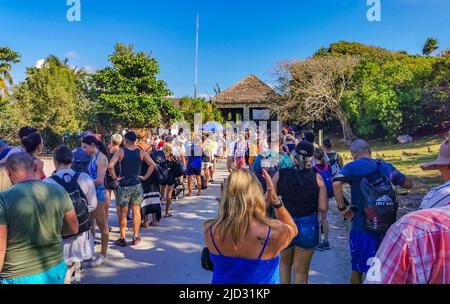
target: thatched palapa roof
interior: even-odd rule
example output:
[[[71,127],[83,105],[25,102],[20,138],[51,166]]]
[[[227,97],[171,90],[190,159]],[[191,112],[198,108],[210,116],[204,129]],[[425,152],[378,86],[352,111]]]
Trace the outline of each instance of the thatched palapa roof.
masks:
[[[276,95],[275,91],[269,86],[253,75],[250,75],[231,87],[217,95],[212,98],[212,101],[218,105],[241,104],[265,104],[271,101]]]

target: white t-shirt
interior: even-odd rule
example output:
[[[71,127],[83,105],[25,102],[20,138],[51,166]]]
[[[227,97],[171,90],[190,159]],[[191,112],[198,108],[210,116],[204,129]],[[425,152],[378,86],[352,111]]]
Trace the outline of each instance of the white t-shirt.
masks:
[[[78,179],[78,183],[81,189],[86,196],[88,205],[89,212],[94,211],[97,207],[97,200],[95,184],[90,176],[84,173],[81,173]],[[64,169],[56,172],[56,175],[63,179],[64,174],[69,174],[73,177],[76,172],[71,169]],[[53,184],[58,184],[53,178],[48,177],[44,179],[44,183],[45,182]]]

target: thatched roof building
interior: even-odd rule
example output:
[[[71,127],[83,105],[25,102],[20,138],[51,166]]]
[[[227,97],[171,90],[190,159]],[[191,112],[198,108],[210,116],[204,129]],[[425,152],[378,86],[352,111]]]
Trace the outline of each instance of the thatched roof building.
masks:
[[[250,75],[226,90],[215,96],[211,99],[222,112],[222,116],[227,120],[231,120],[235,121],[239,120],[244,121],[252,120],[256,121],[267,120],[276,120],[276,117],[270,114],[269,105],[272,100],[277,97],[277,93],[269,86],[254,75]]]

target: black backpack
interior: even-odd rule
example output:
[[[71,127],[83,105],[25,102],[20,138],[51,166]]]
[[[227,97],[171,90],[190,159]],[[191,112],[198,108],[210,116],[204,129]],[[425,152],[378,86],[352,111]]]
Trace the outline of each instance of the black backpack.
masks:
[[[364,211],[367,217],[365,226],[368,231],[379,233],[385,233],[391,225],[395,223],[397,218],[398,204],[397,192],[395,187],[387,176],[383,175],[380,169],[382,163],[377,161],[377,169],[374,173],[364,176],[360,182],[360,186],[364,202]]]
[[[54,180],[66,190],[70,197],[72,201],[77,217],[79,225],[79,230],[76,236],[87,231],[91,228],[87,198],[85,194],[80,187],[78,183],[78,179],[81,173],[77,172],[73,177],[68,173],[64,174],[63,179],[56,175],[50,176]],[[67,175],[70,179],[70,182],[65,182]],[[63,237],[64,238],[68,238],[74,235]]]

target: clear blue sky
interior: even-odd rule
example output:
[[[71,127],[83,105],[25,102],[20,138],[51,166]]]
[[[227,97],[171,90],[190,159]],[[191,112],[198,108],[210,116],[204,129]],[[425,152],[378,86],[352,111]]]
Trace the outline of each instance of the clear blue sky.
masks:
[[[320,48],[340,40],[354,41],[383,47],[393,50],[405,50],[413,54],[419,53],[427,37],[439,38],[441,49],[450,48],[450,0],[381,0],[382,22],[369,22],[366,17],[368,7],[365,0],[322,0],[318,1],[302,0],[157,0],[121,0],[81,0],[81,22],[68,22],[66,18],[68,7],[65,0],[0,0],[0,45],[10,47],[22,54],[22,62],[14,66],[13,76],[16,83],[24,79],[26,67],[35,65],[38,60],[52,54],[62,57],[68,56],[72,65],[96,69],[108,66],[107,55],[111,53],[116,42],[133,44],[137,50],[151,51],[158,60],[161,68],[160,78],[166,81],[175,96],[193,95],[195,51],[195,25],[196,13],[200,15],[199,93],[214,95],[213,87],[217,82],[223,90],[250,74],[254,74],[270,84],[273,80],[273,71],[277,61],[306,58]]]

